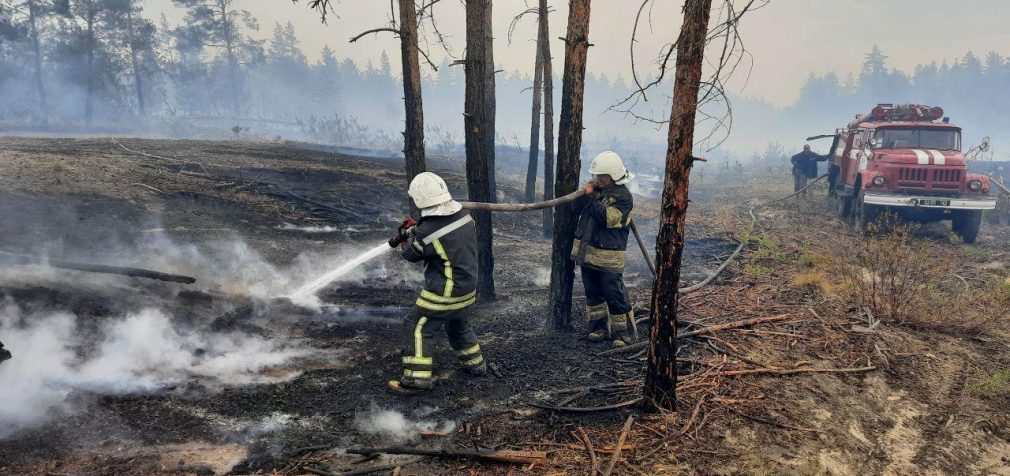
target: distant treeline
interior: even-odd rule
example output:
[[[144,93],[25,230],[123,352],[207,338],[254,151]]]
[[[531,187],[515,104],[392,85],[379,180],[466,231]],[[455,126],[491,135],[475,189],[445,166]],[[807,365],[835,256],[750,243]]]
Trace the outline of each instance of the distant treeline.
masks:
[[[996,157],[1005,159],[1010,148],[1010,92],[1010,59],[996,52],[987,53],[983,59],[970,52],[956,60],[917,65],[910,73],[889,67],[885,53],[877,46],[865,55],[860,73],[843,78],[835,73],[809,76],[796,103],[786,108],[777,108],[758,100],[738,99],[734,101],[736,118],[733,143],[759,142],[781,137],[790,150],[797,150],[805,136],[830,132],[852,120],[855,114],[868,112],[876,103],[917,103],[941,106],[952,121],[964,128],[964,149],[976,144],[985,136],[992,136]],[[748,124],[763,124],[760,128],[748,127]]]
[[[402,124],[402,87],[385,51],[375,63],[357,64],[326,47],[317,61],[310,61],[302,50],[293,24],[275,24],[270,40],[256,40],[252,35],[261,27],[238,0],[172,0],[187,13],[180,25],[170,25],[164,17],[156,21],[143,17],[142,0],[0,0],[0,122],[53,127],[127,127],[140,124],[172,124],[172,118],[228,118],[265,119],[295,124],[313,138],[353,145],[399,141]],[[429,145],[447,147],[462,142],[464,83],[463,66],[450,66],[451,58],[437,64],[437,72],[425,65],[424,100]],[[499,142],[527,147],[532,77],[528,74],[505,70],[496,76]],[[590,73],[587,78],[586,95],[587,134],[600,140],[616,139],[630,125],[620,114],[602,114],[629,88],[621,82]],[[272,128],[265,123],[236,120],[236,124],[255,132]],[[173,124],[174,131],[185,136],[187,124]],[[562,91],[555,87],[557,105]]]
[[[198,127],[211,121],[219,131],[240,125],[244,134],[276,135],[341,145],[399,150],[402,130],[402,87],[385,51],[375,63],[358,64],[325,47],[318,60],[307,60],[292,24],[274,24],[272,38],[262,41],[252,36],[261,26],[242,6],[245,0],[172,0],[186,15],[178,26],[144,17],[142,0],[0,0],[0,125],[55,129],[138,128],[182,136],[199,135]],[[1007,143],[1010,127],[1010,60],[993,52],[981,59],[970,52],[954,62],[919,65],[911,73],[889,68],[885,53],[876,47],[865,56],[861,73],[843,78],[834,73],[809,76],[795,105],[777,108],[759,99],[732,96],[732,134],[720,150],[705,153],[712,158],[727,156],[746,161],[773,142],[782,144],[786,152],[797,150],[807,135],[829,132],[878,102],[918,102],[943,106],[952,119],[966,128],[965,146],[991,135],[998,152]],[[613,80],[589,71],[586,82],[585,132],[588,149],[607,147],[634,153],[645,163],[662,159],[666,136],[654,125],[607,109],[630,93],[631,86],[619,77]],[[464,78],[463,66],[452,66],[448,57],[435,70],[425,65],[423,91],[428,148],[448,154],[462,142]],[[498,143],[527,148],[532,79],[527,72],[503,71],[496,76]],[[669,78],[639,108],[641,115],[662,117],[670,112],[666,99],[671,89]],[[555,110],[559,110],[561,87],[555,87]],[[560,71],[561,55],[555,55],[555,71]],[[698,134],[709,133],[704,124]]]

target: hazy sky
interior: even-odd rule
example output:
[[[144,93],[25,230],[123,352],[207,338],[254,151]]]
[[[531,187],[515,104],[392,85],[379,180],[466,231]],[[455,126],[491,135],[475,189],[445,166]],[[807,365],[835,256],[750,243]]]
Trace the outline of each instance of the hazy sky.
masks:
[[[981,56],[990,49],[1010,55],[1010,29],[1005,25],[1010,16],[1010,0],[997,0],[772,0],[770,4],[745,18],[740,28],[753,62],[748,79],[746,67],[739,72],[733,88],[749,96],[761,97],[782,106],[796,99],[799,88],[810,72],[834,71],[843,76],[857,72],[864,53],[877,43],[889,57],[890,65],[907,70],[921,62],[958,58],[971,49]],[[303,0],[296,6],[288,0],[236,0],[236,4],[251,11],[260,21],[260,37],[270,37],[276,22],[293,22],[309,60],[316,60],[323,45],[329,45],[341,57],[349,57],[361,63],[371,60],[377,64],[381,50],[387,51],[397,72],[399,68],[398,42],[385,32],[348,44],[348,38],[364,30],[389,25],[389,3],[384,0],[336,0],[337,14],[322,26],[316,13],[308,10]],[[591,14],[589,70],[611,76],[621,75],[630,82],[629,39],[639,0],[594,0]],[[506,32],[513,16],[537,0],[499,0],[494,2],[495,61],[508,70],[532,71],[535,17],[527,16],[516,30],[510,45]],[[681,0],[654,0],[650,22],[645,22],[636,50],[636,63],[644,75],[654,74],[654,61],[661,47],[675,38],[679,29]],[[435,7],[440,30],[447,35],[454,55],[459,56],[465,43],[463,0],[444,0]],[[567,1],[552,0],[551,30],[555,70],[560,74],[563,57],[563,43],[555,38],[563,36],[567,15]],[[183,17],[170,0],[144,0],[149,17],[166,13],[171,23],[176,23]],[[433,43],[429,50],[437,63],[446,54]],[[734,0],[741,6],[745,0]]]

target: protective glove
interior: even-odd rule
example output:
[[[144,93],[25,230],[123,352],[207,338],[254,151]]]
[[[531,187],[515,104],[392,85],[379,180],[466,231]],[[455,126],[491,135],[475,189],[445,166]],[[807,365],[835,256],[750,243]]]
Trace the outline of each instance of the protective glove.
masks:
[[[404,243],[413,235],[417,222],[412,218],[405,218],[399,227],[395,236],[390,239],[388,243],[391,248],[395,248]]]

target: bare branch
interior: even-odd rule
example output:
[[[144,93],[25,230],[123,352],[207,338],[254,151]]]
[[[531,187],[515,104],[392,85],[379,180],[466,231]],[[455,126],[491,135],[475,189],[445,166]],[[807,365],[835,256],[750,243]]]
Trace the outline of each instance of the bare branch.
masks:
[[[631,66],[631,72],[634,83],[646,101],[645,88],[643,88],[638,78],[635,63],[635,44],[637,41],[637,31],[641,15],[644,9],[652,0],[644,0],[640,6],[636,14],[629,46]],[[665,70],[665,65],[661,69],[661,75]]]
[[[744,60],[751,57],[744,44],[738,28],[739,22],[744,15],[767,5],[772,0],[747,0],[743,7],[737,10],[734,0],[723,0],[719,15],[723,20],[713,27],[706,36],[706,42],[709,46],[720,42],[718,59],[714,62],[706,60],[711,67],[712,73],[701,83],[702,89],[698,104],[699,124],[709,122],[713,125],[708,134],[699,142],[709,142],[721,131],[726,132],[708,150],[718,147],[728,138],[733,121],[733,112],[725,85],[725,79],[732,77]],[[648,102],[647,91],[663,82],[679,40],[662,47],[657,61],[658,71],[655,78],[643,85],[638,76],[635,64],[635,50],[639,25],[643,11],[653,0],[643,0],[636,16],[629,48],[632,62],[632,75],[636,89],[626,97],[607,109],[623,113],[638,121],[645,122],[659,126],[668,123],[669,118],[658,119],[637,113],[635,109],[642,102]],[[703,107],[721,103],[722,113],[715,115]],[[651,7],[649,18],[651,27]],[[749,68],[746,80],[750,75]],[[753,68],[753,60],[749,66]]]
[[[382,32],[388,32],[393,33],[398,38],[400,34],[400,31],[396,29],[387,27],[382,27],[368,30],[361,33],[351,38],[348,42],[353,43],[365,36],[369,34],[377,33]]]
[[[512,38],[515,29],[521,21],[523,17],[529,14],[539,14],[539,9],[535,7],[531,7],[523,11],[518,14],[512,19],[508,28],[508,32],[507,36],[508,40],[508,44],[512,44]]]
[[[418,13],[418,24],[420,30],[425,19],[427,19],[435,35],[438,42],[441,46],[444,52],[451,58],[455,59],[457,56],[452,52],[447,40],[446,35],[442,33],[438,27],[434,11],[434,5],[438,3],[441,0],[431,0],[421,8],[421,9]]]
[[[424,14],[424,12],[430,8],[431,8],[436,4],[442,0],[430,0],[429,2],[425,4],[419,9],[417,13],[419,16]]]
[[[331,0],[309,0],[307,3],[310,9],[318,11],[320,15],[322,24],[327,24],[327,17],[330,12],[335,14],[335,10],[331,4]],[[292,0],[293,3],[297,4],[299,0]]]
[[[438,71],[437,67],[431,59],[428,53],[418,45],[417,51],[423,56],[428,64],[434,71]]]

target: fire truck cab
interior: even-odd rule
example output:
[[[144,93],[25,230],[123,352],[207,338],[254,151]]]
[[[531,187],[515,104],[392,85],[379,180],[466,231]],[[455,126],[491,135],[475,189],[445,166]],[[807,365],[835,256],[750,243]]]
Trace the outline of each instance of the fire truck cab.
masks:
[[[839,215],[863,231],[886,211],[906,220],[921,222],[951,220],[953,230],[967,243],[974,243],[979,230],[983,211],[996,208],[996,200],[989,196],[990,184],[988,177],[968,172],[965,159],[961,151],[961,129],[944,117],[942,108],[917,105],[903,105],[879,104],[868,114],[859,116],[845,127],[836,131],[830,151],[829,187],[831,196],[835,199]]]

